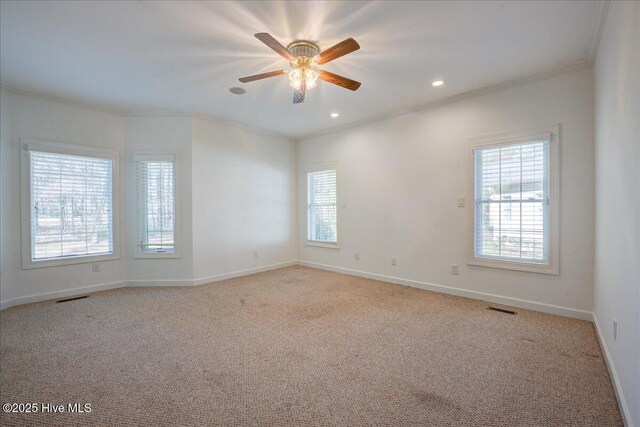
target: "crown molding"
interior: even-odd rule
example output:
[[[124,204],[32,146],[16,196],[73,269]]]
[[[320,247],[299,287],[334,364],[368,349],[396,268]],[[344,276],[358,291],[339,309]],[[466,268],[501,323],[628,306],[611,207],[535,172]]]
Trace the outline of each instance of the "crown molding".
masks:
[[[403,115],[415,112],[439,108],[443,106],[510,88],[522,86],[530,83],[547,80],[562,75],[576,72],[591,68],[593,64],[583,61],[581,61],[573,64],[535,75],[508,81],[503,83],[465,92],[434,101],[401,108],[388,112],[373,116],[342,126],[300,136],[296,138],[297,142],[315,138],[324,135],[338,132],[382,121]]]
[[[84,101],[74,98],[31,89],[12,85],[5,82],[0,82],[0,90],[15,94],[64,104],[93,110],[118,115],[124,115],[127,113],[127,109],[120,108],[105,104]]]
[[[253,125],[243,122],[230,119],[223,118],[214,115],[193,113],[191,114],[192,118],[215,123],[263,134],[265,135],[278,137],[287,140],[295,143],[296,139],[290,135],[287,135],[257,127]]]
[[[258,127],[255,126],[248,123],[225,118],[210,114],[198,113],[189,113],[179,112],[161,111],[157,112],[151,111],[131,111],[126,113],[125,116],[129,117],[160,116],[183,117],[187,117],[198,120],[206,121],[220,125],[236,128],[288,140],[295,143],[295,139],[291,136],[275,132]]]
[[[210,114],[144,110],[130,110],[97,103],[91,103],[67,97],[31,90],[0,82],[0,89],[8,92],[95,110],[125,117],[148,116],[162,116],[185,117],[207,121],[218,124],[281,138],[294,142],[298,142],[333,133],[385,120],[418,111],[433,109],[464,100],[473,98],[508,88],[521,86],[529,83],[549,79],[564,74],[580,71],[591,67],[593,62],[581,61],[573,64],[535,75],[509,81],[503,83],[465,92],[435,101],[401,108],[373,116],[338,127],[307,134],[291,136],[264,129],[250,124],[221,117]],[[602,35],[602,28],[606,15],[606,8],[601,7],[598,16],[599,34]]]
[[[232,127],[285,139],[292,142],[296,140],[291,136],[282,134],[257,127],[247,123],[224,118],[210,114],[146,110],[133,110],[100,103],[82,101],[71,97],[67,97],[8,84],[4,82],[0,82],[0,90],[15,94],[48,101],[60,103],[124,117],[155,116],[190,117],[188,118],[212,122],[220,125]]]
[[[610,2],[610,0],[596,1],[596,10],[594,14],[594,19],[592,23],[591,32],[586,51],[587,55],[586,61],[590,64],[595,63],[599,46],[602,36]]]

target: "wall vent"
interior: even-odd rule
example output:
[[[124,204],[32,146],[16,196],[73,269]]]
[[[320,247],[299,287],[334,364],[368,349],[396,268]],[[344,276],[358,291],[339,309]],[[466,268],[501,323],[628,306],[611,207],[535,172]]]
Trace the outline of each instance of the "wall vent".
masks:
[[[85,299],[89,297],[88,295],[83,295],[85,296],[81,296],[73,297],[59,300],[55,301],[58,303],[62,303],[77,300],[81,299]]]
[[[500,312],[513,315],[516,315],[517,313],[516,311],[490,306],[489,305],[488,310],[491,310]]]

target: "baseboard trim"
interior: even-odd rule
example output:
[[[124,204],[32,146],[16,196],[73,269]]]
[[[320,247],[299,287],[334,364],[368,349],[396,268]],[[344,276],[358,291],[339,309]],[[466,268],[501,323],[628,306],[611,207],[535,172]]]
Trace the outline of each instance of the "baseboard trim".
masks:
[[[147,280],[127,280],[127,287],[174,287],[193,286],[193,280],[189,279],[149,279]]]
[[[20,305],[73,296],[101,291],[111,289],[129,287],[170,287],[193,286],[216,282],[224,280],[278,269],[296,265],[298,264],[298,260],[291,260],[289,261],[221,274],[194,279],[170,279],[148,280],[126,280],[82,287],[38,294],[14,298],[3,301],[0,301],[0,310]]]
[[[360,277],[392,283],[442,293],[448,294],[505,305],[578,319],[592,321],[593,317],[592,312],[526,300],[469,290],[413,280],[356,270],[300,260],[299,265]]]
[[[0,310],[14,306],[36,302],[123,287],[156,287],[195,286],[292,266],[299,265],[397,284],[443,293],[485,301],[584,320],[593,321],[593,316],[591,312],[503,296],[441,285],[362,271],[299,260],[291,260],[284,262],[221,274],[192,279],[129,280],[119,281],[33,295],[9,299],[0,302]]]
[[[197,286],[229,279],[273,270],[287,267],[297,265],[297,259],[284,262],[278,263],[225,273],[193,279],[171,279],[149,280],[127,280],[128,287],[174,287]]]
[[[0,302],[0,311],[14,306],[49,300],[76,296],[78,295],[119,288],[128,286],[126,281],[116,281],[100,284],[92,285],[69,289],[43,293],[9,299]]]
[[[242,270],[222,274],[203,277],[195,279],[192,281],[195,286],[216,282],[229,279],[273,270],[298,265],[297,259],[284,262]]]
[[[617,400],[622,419],[626,427],[634,427],[630,412],[626,402],[614,364],[596,315],[594,312],[593,317],[593,321],[596,333],[602,352],[604,355],[605,361],[613,386]]]

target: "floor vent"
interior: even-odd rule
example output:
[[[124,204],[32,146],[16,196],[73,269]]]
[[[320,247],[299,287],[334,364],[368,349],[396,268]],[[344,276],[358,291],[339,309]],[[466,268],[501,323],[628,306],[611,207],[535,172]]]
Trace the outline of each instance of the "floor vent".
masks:
[[[518,313],[515,311],[509,310],[496,307],[489,306],[488,309],[491,310],[500,312],[513,315],[515,315]]]
[[[88,297],[88,295],[83,295],[85,296],[80,296],[63,299],[56,301],[58,303],[62,303],[76,300],[89,298]]]

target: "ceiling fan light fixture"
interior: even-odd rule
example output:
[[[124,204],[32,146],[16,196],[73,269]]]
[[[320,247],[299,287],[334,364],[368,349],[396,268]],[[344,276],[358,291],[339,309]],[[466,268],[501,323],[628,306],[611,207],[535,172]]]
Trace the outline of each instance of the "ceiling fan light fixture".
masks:
[[[304,73],[306,82],[306,88],[310,89],[316,87],[317,85],[317,80],[319,76],[317,72],[312,69],[308,68],[310,69],[306,69]]]
[[[290,82],[290,86],[295,89],[298,90],[301,88],[303,75],[302,77],[302,70],[299,68],[295,68],[288,72],[288,74]]]
[[[310,68],[301,67],[292,69],[288,74],[290,82],[290,86],[295,89],[299,91],[302,86],[302,81],[305,80],[305,89],[311,89],[317,86],[317,80],[319,76],[317,72]]]

